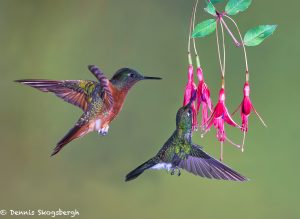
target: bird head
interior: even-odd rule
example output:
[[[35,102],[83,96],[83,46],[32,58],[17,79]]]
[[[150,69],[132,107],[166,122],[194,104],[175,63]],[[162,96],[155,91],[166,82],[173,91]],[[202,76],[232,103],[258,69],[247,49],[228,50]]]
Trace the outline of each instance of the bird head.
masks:
[[[122,68],[118,70],[111,79],[110,81],[116,86],[120,88],[124,88],[129,89],[137,82],[143,80],[159,80],[163,78],[155,77],[150,77],[141,75],[140,73],[133,69],[127,68]]]

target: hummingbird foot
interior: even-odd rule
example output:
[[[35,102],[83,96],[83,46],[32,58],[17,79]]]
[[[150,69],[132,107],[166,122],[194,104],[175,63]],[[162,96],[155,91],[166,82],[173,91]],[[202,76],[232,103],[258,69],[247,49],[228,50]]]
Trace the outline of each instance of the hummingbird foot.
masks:
[[[170,173],[172,174],[170,175],[174,175],[176,172],[177,169],[177,176],[180,176],[181,174],[181,172],[179,168],[177,167],[173,168],[172,168]]]
[[[181,174],[181,172],[179,168],[178,171],[177,176],[180,176]]]
[[[98,130],[98,133],[103,136],[104,136],[108,134],[109,126],[106,126]]]

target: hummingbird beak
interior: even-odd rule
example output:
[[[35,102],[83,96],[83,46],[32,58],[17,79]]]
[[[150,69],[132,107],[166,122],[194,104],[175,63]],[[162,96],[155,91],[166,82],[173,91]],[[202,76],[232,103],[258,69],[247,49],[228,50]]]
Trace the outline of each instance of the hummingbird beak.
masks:
[[[157,77],[151,77],[145,76],[141,79],[144,80],[160,80],[163,78]]]
[[[185,106],[190,107],[192,103],[196,100],[196,98],[197,94],[196,96],[197,92],[195,90],[194,93],[193,93],[189,103]]]

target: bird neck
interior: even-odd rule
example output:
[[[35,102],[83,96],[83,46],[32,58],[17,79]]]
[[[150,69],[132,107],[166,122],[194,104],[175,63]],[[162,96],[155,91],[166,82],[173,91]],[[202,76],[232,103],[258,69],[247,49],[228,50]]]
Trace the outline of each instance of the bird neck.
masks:
[[[177,128],[176,131],[176,133],[178,137],[186,142],[189,142],[190,143],[192,139],[192,133],[191,129]]]
[[[121,109],[123,105],[123,103],[127,95],[128,89],[118,87],[111,83],[109,83],[109,88],[112,94],[114,101],[114,105],[116,108],[120,108]]]
[[[134,84],[126,82],[127,81],[122,81],[114,79],[111,79],[110,82],[115,88],[122,92],[126,92],[126,94],[129,90]]]

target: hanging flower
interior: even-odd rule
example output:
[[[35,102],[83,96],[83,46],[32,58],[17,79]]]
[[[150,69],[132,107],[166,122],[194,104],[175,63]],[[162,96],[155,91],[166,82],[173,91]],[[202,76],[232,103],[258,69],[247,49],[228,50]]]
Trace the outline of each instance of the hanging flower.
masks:
[[[237,145],[227,138],[225,130],[225,125],[224,127],[225,122],[230,125],[234,127],[241,127],[236,123],[235,123],[231,117],[225,104],[225,91],[222,87],[219,93],[219,98],[218,102],[213,111],[213,112],[208,120],[208,125],[206,129],[207,132],[213,124],[217,131],[217,138],[221,143],[221,152],[220,159],[222,162],[223,158],[223,142],[226,140],[233,145],[239,148],[240,148],[240,145]]]
[[[241,149],[243,152],[244,150],[245,137],[247,130],[248,132],[248,119],[253,109],[254,112],[258,117],[264,126],[266,127],[266,125],[265,123],[254,107],[250,99],[250,86],[248,82],[245,82],[243,91],[244,95],[242,102],[237,109],[233,114],[240,108],[240,112],[242,121],[241,129],[244,133],[243,141]]]
[[[200,66],[198,67],[197,68],[197,74],[199,82],[197,90],[197,112],[199,112],[201,103],[202,105],[202,111],[201,124],[201,128],[203,131],[206,130],[206,125],[208,121],[208,108],[212,113],[212,105],[210,97],[210,91],[207,85],[204,80],[203,76],[203,72]]]
[[[190,64],[188,68],[188,82],[187,82],[184,94],[184,99],[183,104],[184,106],[188,104],[189,103],[191,98],[192,98],[193,93],[197,91],[197,87],[195,83],[194,82],[194,77],[193,66]],[[197,130],[198,126],[197,116],[197,112],[196,108],[195,103],[192,103],[191,108],[192,106],[192,111],[193,115],[192,120],[192,124],[193,130]]]
[[[230,115],[226,106],[225,105],[225,91],[222,87],[219,93],[219,98],[218,102],[213,111],[213,112],[208,120],[208,124],[207,129],[209,129],[213,124],[217,130],[217,137],[219,141],[224,142],[226,139],[226,135],[224,126],[224,122],[234,127],[241,127],[236,123],[234,122]]]
[[[253,106],[250,99],[250,88],[249,83],[246,82],[244,85],[244,91],[243,89],[244,97],[240,106],[241,110],[242,124],[241,129],[243,132],[247,132],[248,130],[248,118],[250,114],[253,107]]]
[[[263,124],[265,127],[266,125],[265,123],[254,107],[250,99],[250,87],[248,82],[245,82],[243,91],[244,95],[242,102],[239,107],[242,120],[242,124],[241,129],[243,132],[247,132],[248,130],[248,118],[250,115],[252,110],[253,110],[255,114],[256,114]]]

